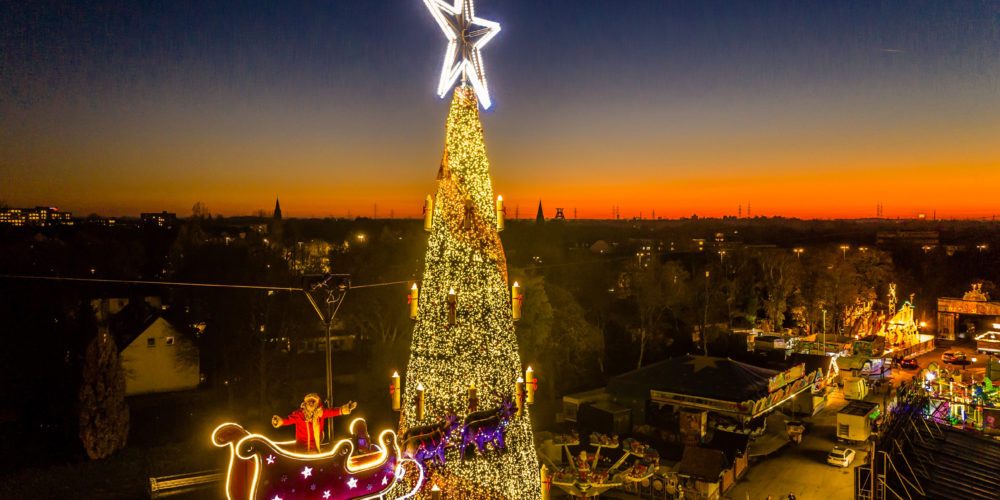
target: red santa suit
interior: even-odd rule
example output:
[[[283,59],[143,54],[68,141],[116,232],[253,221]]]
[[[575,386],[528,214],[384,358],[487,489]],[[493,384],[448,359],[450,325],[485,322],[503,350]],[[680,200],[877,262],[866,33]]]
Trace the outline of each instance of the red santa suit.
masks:
[[[312,452],[321,452],[319,444],[325,424],[325,419],[340,416],[343,412],[342,407],[332,408],[325,408],[319,405],[311,412],[303,406],[296,410],[280,421],[280,426],[296,425],[296,445],[301,451]]]

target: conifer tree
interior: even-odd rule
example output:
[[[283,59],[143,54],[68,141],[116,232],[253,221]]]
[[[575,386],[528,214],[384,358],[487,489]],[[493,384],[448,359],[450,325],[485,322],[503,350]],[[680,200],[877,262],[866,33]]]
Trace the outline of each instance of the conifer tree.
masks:
[[[106,458],[125,446],[129,430],[129,409],[125,400],[125,374],[120,362],[118,350],[114,340],[106,327],[98,327],[95,323],[93,310],[88,304],[84,304],[81,315],[81,333],[92,338],[84,350],[81,377],[81,382],[78,392],[78,418],[79,438],[89,458],[94,459]]]
[[[446,142],[438,176],[438,189],[433,205],[433,218],[419,299],[419,315],[414,331],[403,399],[402,429],[428,424],[452,410],[462,418],[468,413],[468,388],[475,384],[480,410],[500,406],[505,398],[513,402],[517,377],[523,373],[514,328],[506,260],[497,228],[497,215],[476,95],[471,88],[457,87],[454,94],[446,126]],[[453,451],[443,469],[434,470],[432,480],[454,498],[501,498],[532,499],[540,497],[539,470],[527,408],[521,416],[513,416],[506,430],[506,449],[463,460]],[[416,419],[417,384],[425,388],[425,419]],[[453,305],[448,301],[453,290]]]

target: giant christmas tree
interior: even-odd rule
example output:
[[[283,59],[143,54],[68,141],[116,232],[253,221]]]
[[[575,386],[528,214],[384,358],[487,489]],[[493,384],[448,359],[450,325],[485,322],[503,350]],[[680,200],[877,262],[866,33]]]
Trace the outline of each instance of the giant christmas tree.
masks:
[[[522,369],[514,328],[505,256],[497,229],[497,217],[476,93],[463,85],[455,90],[447,122],[445,148],[438,175],[438,189],[433,205],[433,216],[419,301],[419,314],[414,332],[404,394],[403,428],[427,424],[451,411],[463,416],[467,413],[469,386],[475,384],[480,409],[500,406],[504,398],[513,399],[517,380]],[[533,443],[530,421],[526,410],[522,415],[513,417],[506,431],[506,448],[462,461],[456,453],[449,454],[447,465],[434,474],[434,481],[458,498],[474,497],[531,499],[540,496],[538,464]],[[425,389],[425,415],[423,420],[417,420],[416,400],[418,383]]]

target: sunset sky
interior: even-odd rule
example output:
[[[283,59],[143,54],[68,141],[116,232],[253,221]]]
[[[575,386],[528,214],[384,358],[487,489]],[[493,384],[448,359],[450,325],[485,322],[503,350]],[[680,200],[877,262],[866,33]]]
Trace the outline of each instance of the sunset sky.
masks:
[[[477,0],[476,14],[500,22],[504,30],[482,51],[495,107],[482,114],[496,189],[522,217],[533,216],[538,200],[584,218],[607,218],[617,204],[623,216],[734,216],[740,204],[752,203],[754,214],[813,218],[873,216],[880,200],[887,216],[990,217],[1000,210],[1000,2],[862,1]],[[12,206],[52,205],[80,214],[128,215],[165,209],[186,216],[198,200],[214,213],[237,215],[271,208],[277,195],[287,217],[364,215],[417,216],[425,195],[434,191],[448,105],[434,94],[445,47],[445,38],[420,0],[339,0],[322,2],[7,2],[0,6],[0,200]]]

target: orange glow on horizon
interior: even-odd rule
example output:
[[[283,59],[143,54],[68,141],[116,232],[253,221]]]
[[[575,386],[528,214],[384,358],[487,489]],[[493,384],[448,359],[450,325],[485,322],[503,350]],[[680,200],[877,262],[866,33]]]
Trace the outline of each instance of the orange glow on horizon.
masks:
[[[740,209],[746,217],[749,202],[752,215],[816,219],[874,217],[877,202],[884,206],[884,218],[914,218],[920,213],[943,219],[988,218],[1000,212],[989,186],[1000,185],[1000,165],[977,167],[953,167],[813,172],[780,175],[744,174],[719,175],[708,173],[698,177],[635,179],[625,175],[604,179],[568,179],[554,183],[496,174],[493,191],[504,196],[508,219],[534,219],[540,199],[547,218],[554,216],[556,207],[563,208],[567,218],[590,219],[612,219],[612,208],[617,206],[622,219],[658,217],[662,218],[735,216]],[[135,191],[121,197],[112,194],[99,201],[72,196],[47,199],[7,199],[9,206],[36,206],[52,201],[79,217],[95,211],[103,215],[135,215],[141,212],[168,210],[187,217],[194,203],[201,200],[211,213],[232,216],[272,212],[275,195],[280,197],[285,218],[339,217],[421,218],[424,197],[434,189],[433,177],[420,185],[389,180],[381,184],[359,182],[346,186],[329,186],[301,182],[283,182],[281,188],[267,182],[248,182],[232,190],[219,186],[196,193],[167,185],[148,198],[137,196]]]

